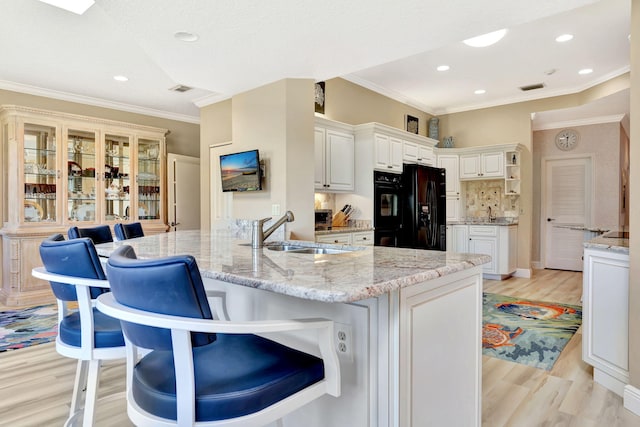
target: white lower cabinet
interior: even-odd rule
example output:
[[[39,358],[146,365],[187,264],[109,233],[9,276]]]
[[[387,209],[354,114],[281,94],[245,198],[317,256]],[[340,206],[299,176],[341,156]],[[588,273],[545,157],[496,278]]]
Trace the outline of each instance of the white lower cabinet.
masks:
[[[479,427],[481,423],[481,411],[482,305],[482,280],[480,274],[469,275],[466,270],[456,274],[459,278],[455,281],[447,276],[421,284],[401,288],[399,306],[399,360],[396,365],[399,372],[399,423],[379,421],[369,425],[388,426],[460,426]],[[448,319],[445,325],[441,324],[444,318]]]
[[[316,242],[321,243],[349,245],[362,246],[372,246],[374,243],[374,235],[373,231],[364,231],[360,232],[347,232],[317,235],[316,238]]]
[[[484,277],[494,279],[503,279],[509,276],[515,272],[517,268],[517,225],[472,225],[460,224],[462,225],[451,225],[451,249],[453,252],[485,254],[491,256],[491,262],[483,265],[483,273]]]
[[[584,253],[583,284],[583,340],[582,357],[585,362],[593,366],[594,381],[623,397],[625,385],[629,383],[629,349],[628,345],[629,319],[628,303],[629,297],[629,254],[604,249],[585,248]]]

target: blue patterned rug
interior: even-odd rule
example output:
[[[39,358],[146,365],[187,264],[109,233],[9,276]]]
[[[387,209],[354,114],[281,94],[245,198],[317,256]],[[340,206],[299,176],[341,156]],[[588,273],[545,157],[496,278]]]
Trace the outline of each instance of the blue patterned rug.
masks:
[[[0,352],[22,348],[38,344],[54,341],[57,335],[57,305],[45,305],[18,310],[7,310],[0,313]]]
[[[562,350],[581,325],[582,315],[582,310],[580,306],[568,305],[539,301],[535,301],[488,293],[483,293],[483,354],[494,357],[546,370],[551,370]]]

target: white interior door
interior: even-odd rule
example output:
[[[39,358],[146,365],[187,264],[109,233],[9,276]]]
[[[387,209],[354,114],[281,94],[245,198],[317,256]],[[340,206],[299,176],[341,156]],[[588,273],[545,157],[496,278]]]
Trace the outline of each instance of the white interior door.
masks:
[[[592,161],[590,157],[545,160],[545,172],[543,221],[545,233],[545,267],[554,269],[582,271],[583,267],[582,257],[583,251],[584,232],[581,228],[590,225],[591,219],[592,189]]]
[[[168,177],[169,189],[168,193],[169,201],[169,225],[176,230],[200,229],[200,159],[198,158],[173,154],[168,154],[167,158],[168,166]]]

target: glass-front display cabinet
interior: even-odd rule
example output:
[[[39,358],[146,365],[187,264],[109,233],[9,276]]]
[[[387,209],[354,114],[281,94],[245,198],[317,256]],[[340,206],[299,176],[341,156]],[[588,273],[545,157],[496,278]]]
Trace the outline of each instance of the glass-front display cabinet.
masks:
[[[147,235],[167,231],[165,129],[103,119],[15,106],[0,106],[0,121],[2,125],[0,159],[2,164],[1,187],[2,226],[0,233],[2,240],[2,287],[0,291],[0,303],[7,305],[19,305],[53,300],[48,284],[31,276],[31,268],[41,265],[38,247],[43,238],[55,233],[66,234],[70,226],[89,227],[100,224],[108,224],[113,229],[114,223],[140,221]]]

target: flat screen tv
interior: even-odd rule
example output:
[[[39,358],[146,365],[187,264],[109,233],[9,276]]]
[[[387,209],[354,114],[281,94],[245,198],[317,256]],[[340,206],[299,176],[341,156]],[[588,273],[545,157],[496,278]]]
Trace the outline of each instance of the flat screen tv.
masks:
[[[222,187],[222,192],[239,191],[255,191],[262,190],[259,151],[254,150],[223,155],[220,156],[220,164]]]

